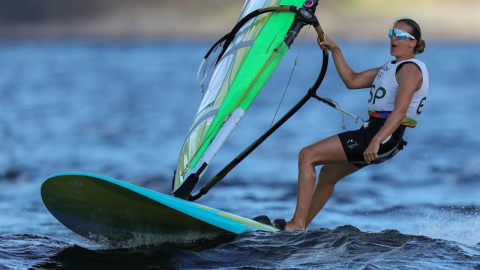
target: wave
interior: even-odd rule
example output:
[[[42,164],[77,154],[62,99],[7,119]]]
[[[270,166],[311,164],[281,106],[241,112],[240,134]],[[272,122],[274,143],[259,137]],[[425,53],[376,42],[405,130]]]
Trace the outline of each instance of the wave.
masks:
[[[77,269],[98,268],[108,266],[113,269],[142,269],[146,268],[179,269],[308,269],[316,268],[341,269],[397,269],[480,269],[480,244],[470,246],[451,241],[423,236],[403,234],[396,230],[387,230],[380,232],[364,232],[353,226],[347,225],[332,229],[320,229],[274,233],[257,232],[210,241],[141,246],[133,248],[106,249],[102,246],[88,245],[55,239],[43,236],[25,234],[0,237],[1,245],[0,267],[9,269],[26,268],[26,263],[30,263],[29,267],[33,269]]]

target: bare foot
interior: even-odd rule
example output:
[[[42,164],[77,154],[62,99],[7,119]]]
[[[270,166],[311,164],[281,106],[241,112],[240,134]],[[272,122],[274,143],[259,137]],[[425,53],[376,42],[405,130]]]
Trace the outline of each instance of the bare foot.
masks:
[[[287,222],[286,226],[286,230],[304,230],[306,229],[303,225],[303,227],[295,222],[296,221],[290,220],[292,221]]]

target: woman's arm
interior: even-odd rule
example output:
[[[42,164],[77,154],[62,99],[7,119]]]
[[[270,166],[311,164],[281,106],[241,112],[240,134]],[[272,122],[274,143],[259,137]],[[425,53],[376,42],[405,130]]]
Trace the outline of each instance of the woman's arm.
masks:
[[[327,36],[326,35],[326,39],[323,43],[318,40],[319,45],[322,50],[326,48],[332,52],[332,56],[338,73],[347,88],[352,89],[368,88],[372,85],[375,78],[380,68],[375,68],[363,71],[364,72],[357,73],[350,67],[346,61],[340,48],[332,39]]]

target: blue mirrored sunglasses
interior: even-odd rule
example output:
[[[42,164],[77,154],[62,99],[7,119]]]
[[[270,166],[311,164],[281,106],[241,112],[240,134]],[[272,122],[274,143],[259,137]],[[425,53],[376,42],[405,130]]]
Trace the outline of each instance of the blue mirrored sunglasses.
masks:
[[[389,38],[392,38],[394,34],[398,40],[405,40],[408,38],[415,40],[415,37],[407,32],[403,30],[394,28],[393,28],[389,30]]]

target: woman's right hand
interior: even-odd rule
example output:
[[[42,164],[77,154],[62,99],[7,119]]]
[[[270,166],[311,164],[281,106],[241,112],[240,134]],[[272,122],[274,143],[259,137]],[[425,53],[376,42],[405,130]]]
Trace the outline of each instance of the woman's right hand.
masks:
[[[338,48],[338,46],[331,38],[326,35],[325,36],[325,41],[321,41],[318,37],[317,40],[317,42],[321,49],[324,50],[325,48],[331,51],[337,48]]]

